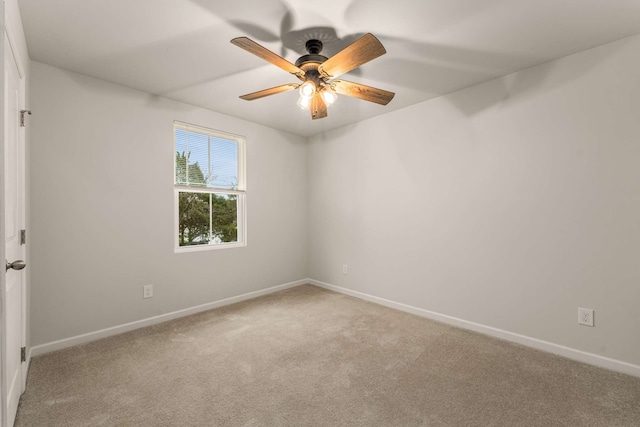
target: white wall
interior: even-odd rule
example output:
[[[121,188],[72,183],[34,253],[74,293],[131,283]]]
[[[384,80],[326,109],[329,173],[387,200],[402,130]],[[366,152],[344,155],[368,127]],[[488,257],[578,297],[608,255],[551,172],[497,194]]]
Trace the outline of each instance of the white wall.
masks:
[[[32,61],[31,205],[32,345],[38,345],[227,298],[304,278],[307,273],[306,148],[304,139],[272,129],[38,63]],[[247,184],[248,246],[243,248],[174,254],[173,120],[178,120],[246,136],[247,142]],[[154,298],[142,300],[142,287],[146,284],[154,284]]]
[[[310,276],[319,281],[578,350],[640,365],[640,258],[640,37],[634,37],[584,52],[310,139],[308,156]],[[595,329],[577,325],[577,307],[595,308]],[[342,264],[348,264],[349,274],[342,275]]]

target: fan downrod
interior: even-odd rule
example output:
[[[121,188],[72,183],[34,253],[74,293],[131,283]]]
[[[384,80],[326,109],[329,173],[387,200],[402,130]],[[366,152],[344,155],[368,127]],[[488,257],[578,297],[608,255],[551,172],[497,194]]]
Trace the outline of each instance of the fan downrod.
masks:
[[[323,44],[320,40],[314,39],[310,39],[305,43],[305,47],[309,54],[301,56],[296,62],[295,65],[298,67],[303,68],[302,66],[309,63],[318,65],[322,63],[328,59],[328,58],[320,54],[323,48]]]

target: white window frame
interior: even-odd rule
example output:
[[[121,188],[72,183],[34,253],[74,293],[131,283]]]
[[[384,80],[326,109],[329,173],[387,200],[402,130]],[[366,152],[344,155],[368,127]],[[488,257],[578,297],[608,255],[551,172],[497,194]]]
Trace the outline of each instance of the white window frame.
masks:
[[[246,208],[246,138],[242,136],[174,120],[173,133],[174,146],[173,153],[174,211],[174,252],[179,253],[243,247],[247,245]],[[237,189],[228,189],[209,187],[182,185],[176,184],[176,163],[175,159],[176,147],[176,129],[195,132],[223,139],[236,141],[238,150],[238,178]],[[211,194],[236,195],[237,207],[237,242],[214,243],[185,246],[180,246],[179,241],[179,192],[187,192]]]

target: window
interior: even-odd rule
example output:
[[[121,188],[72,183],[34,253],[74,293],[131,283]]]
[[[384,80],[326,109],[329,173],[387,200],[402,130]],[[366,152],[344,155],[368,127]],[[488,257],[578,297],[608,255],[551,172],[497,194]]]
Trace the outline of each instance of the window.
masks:
[[[175,152],[175,195],[176,229],[175,247],[177,252],[230,247],[244,246],[246,242],[245,211],[245,142],[243,137],[179,122],[174,122]]]

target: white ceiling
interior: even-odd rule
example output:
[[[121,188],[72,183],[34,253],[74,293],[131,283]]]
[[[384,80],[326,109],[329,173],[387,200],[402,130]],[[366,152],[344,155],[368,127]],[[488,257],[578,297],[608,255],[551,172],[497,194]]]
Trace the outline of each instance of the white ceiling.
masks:
[[[640,0],[231,0],[19,0],[30,56],[34,60],[305,136],[309,136],[414,104],[503,75],[625,37],[640,33]],[[293,62],[304,53],[304,40],[318,37],[326,43],[322,53],[329,57],[367,31],[376,35],[387,49],[386,54],[341,77],[394,92],[396,97],[386,107],[342,95],[330,108],[328,118],[311,121],[310,114],[296,107],[297,93],[293,91],[251,101],[239,100],[240,95],[299,80],[284,71],[229,43],[233,37],[246,36]]]

